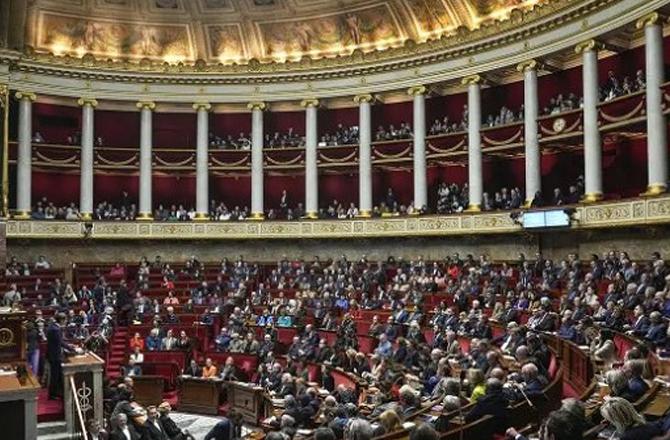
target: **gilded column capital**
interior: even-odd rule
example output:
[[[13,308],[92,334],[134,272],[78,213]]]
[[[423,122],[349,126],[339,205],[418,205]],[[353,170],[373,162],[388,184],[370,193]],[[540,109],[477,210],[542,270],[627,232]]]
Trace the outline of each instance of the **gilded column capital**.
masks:
[[[660,16],[658,12],[653,12],[637,20],[636,25],[636,29],[641,29],[647,26],[651,26],[654,25],[659,24],[660,20]]]
[[[257,102],[252,102],[248,103],[247,108],[250,110],[259,110],[263,111],[267,109],[267,104],[264,102],[261,101]]]
[[[354,102],[358,104],[365,103],[371,103],[374,99],[374,97],[370,94],[360,94],[362,95],[358,95],[353,98]]]
[[[575,54],[581,54],[587,51],[597,51],[602,49],[603,45],[594,39],[592,39],[580,43],[575,46]]]
[[[82,97],[77,100],[77,104],[82,107],[86,105],[89,105],[94,108],[98,106],[98,101],[94,98],[88,98]]]
[[[537,70],[541,68],[541,63],[536,60],[532,59],[520,63],[516,66],[517,71],[524,73],[528,71]]]
[[[35,101],[37,97],[35,93],[28,91],[18,91],[15,93],[15,97],[20,100],[25,99],[32,101]]]
[[[306,99],[301,101],[301,106],[305,108],[314,107],[318,107],[320,104],[319,100],[314,98],[310,99]]]
[[[483,82],[483,78],[479,75],[477,74],[465,77],[461,80],[461,84],[464,85],[482,84]]]
[[[136,107],[141,110],[146,108],[153,111],[156,107],[156,106],[155,102],[151,101],[140,101],[136,103]]]
[[[408,95],[412,96],[423,95],[427,93],[427,89],[425,86],[421,85],[417,85],[417,86],[410,87],[407,91]]]
[[[207,111],[211,110],[212,107],[210,103],[206,102],[197,102],[192,105],[192,108],[197,111],[202,110]]]
[[[8,91],[8,84],[0,83],[0,95],[3,95],[7,93]]]

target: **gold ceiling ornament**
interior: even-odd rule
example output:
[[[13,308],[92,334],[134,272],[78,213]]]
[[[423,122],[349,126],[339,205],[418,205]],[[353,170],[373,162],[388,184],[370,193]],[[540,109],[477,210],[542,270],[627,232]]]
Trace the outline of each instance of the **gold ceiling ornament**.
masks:
[[[417,85],[417,86],[410,87],[407,91],[408,95],[412,96],[423,95],[427,93],[427,89],[425,86],[421,85]]]
[[[518,72],[524,73],[528,71],[534,70],[538,70],[542,68],[542,64],[536,60],[532,59],[531,59],[518,64],[516,68]]]
[[[306,99],[302,101],[301,102],[301,107],[306,107],[304,108],[313,107],[318,107],[320,104],[319,100],[314,98],[310,98],[312,99]]]
[[[82,97],[77,100],[77,102],[78,106],[82,107],[86,105],[89,105],[94,108],[98,106],[98,101],[94,98],[88,98]]]
[[[248,103],[247,108],[250,110],[259,110],[263,111],[267,109],[268,107],[266,103],[261,101],[255,101],[257,102],[252,102]]]
[[[654,25],[659,24],[660,20],[660,16],[658,12],[653,12],[639,19],[636,23],[636,27],[637,29],[641,29],[647,26],[651,26]]]
[[[192,108],[197,111],[201,110],[210,111],[212,108],[211,104],[207,102],[197,102],[192,105]]]
[[[461,80],[461,84],[464,85],[483,84],[484,80],[483,79],[479,74],[474,74],[476,75],[472,75],[465,77]]]
[[[16,99],[20,100],[25,99],[32,101],[35,101],[37,98],[36,94],[32,92],[28,91],[17,91],[15,94]]]
[[[591,39],[580,43],[575,46],[575,54],[581,54],[587,51],[597,51],[603,48],[603,44],[594,39]]]
[[[371,103],[374,101],[374,97],[370,94],[364,94],[360,95],[357,95],[353,98],[354,102],[358,104],[365,103]]]
[[[141,110],[144,109],[155,110],[156,106],[155,102],[151,101],[140,101],[136,103],[136,107]]]

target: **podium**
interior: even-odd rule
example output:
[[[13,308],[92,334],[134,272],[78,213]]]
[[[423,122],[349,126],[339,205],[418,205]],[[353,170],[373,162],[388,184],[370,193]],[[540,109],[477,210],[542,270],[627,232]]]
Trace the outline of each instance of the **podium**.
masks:
[[[218,414],[219,404],[219,398],[222,381],[219,379],[196,378],[188,376],[180,376],[179,399],[179,410],[182,411],[214,415]]]
[[[77,406],[81,410],[84,423],[92,419],[97,420],[103,427],[103,373],[104,361],[95,354],[90,352],[82,355],[69,356],[62,365],[64,377],[64,409],[67,432],[75,433],[80,431],[77,410]]]
[[[17,377],[16,366],[26,367],[25,356],[25,332],[23,323],[26,318],[25,312],[14,312],[2,310],[0,314],[0,366],[4,371],[0,372],[0,414],[2,414],[2,425],[0,437],[11,439],[33,439],[37,437],[37,397],[40,386],[39,382],[28,367],[26,373],[22,378]]]
[[[244,422],[257,426],[259,419],[264,418],[264,400],[263,398],[264,392],[263,388],[255,385],[241,382],[227,382],[227,390],[228,400],[231,409],[236,409],[242,416]]]

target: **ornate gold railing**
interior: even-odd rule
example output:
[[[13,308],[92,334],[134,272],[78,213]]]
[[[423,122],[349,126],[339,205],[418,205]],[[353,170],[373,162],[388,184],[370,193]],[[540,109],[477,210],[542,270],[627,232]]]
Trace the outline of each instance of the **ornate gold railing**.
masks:
[[[92,239],[203,239],[220,240],[243,239],[290,239],[413,236],[434,236],[513,233],[523,231],[522,227],[514,221],[509,211],[417,217],[396,217],[372,219],[282,221],[200,222],[103,222],[56,221],[8,220],[7,225],[7,236],[10,240],[21,238],[44,239],[79,239],[85,237]],[[571,229],[605,228],[670,223],[670,194],[653,198],[639,198],[575,206]]]

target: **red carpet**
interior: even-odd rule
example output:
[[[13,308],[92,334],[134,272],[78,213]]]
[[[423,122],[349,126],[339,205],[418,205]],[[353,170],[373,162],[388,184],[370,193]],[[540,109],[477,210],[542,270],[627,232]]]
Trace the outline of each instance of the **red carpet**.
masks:
[[[63,404],[63,400],[48,400],[48,390],[45,388],[41,388],[38,393],[37,411],[38,415],[38,422],[50,422],[64,420]]]

